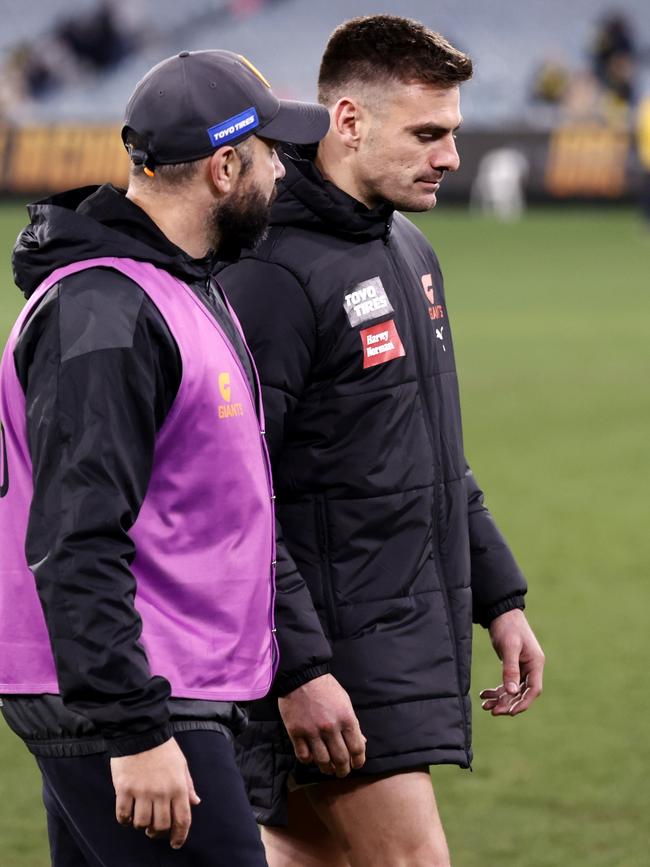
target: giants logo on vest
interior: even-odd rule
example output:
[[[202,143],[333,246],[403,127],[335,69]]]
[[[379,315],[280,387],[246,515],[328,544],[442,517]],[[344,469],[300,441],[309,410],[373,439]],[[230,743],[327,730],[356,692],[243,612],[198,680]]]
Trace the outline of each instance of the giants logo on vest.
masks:
[[[422,286],[430,306],[429,307],[429,315],[432,320],[437,320],[445,317],[445,311],[443,306],[436,303],[433,281],[430,273],[422,275],[421,280]]]
[[[221,372],[218,378],[218,385],[220,394],[225,403],[218,406],[218,415],[219,419],[225,419],[244,415],[244,411],[243,404],[238,402],[231,403],[232,397],[232,388],[229,372]]]

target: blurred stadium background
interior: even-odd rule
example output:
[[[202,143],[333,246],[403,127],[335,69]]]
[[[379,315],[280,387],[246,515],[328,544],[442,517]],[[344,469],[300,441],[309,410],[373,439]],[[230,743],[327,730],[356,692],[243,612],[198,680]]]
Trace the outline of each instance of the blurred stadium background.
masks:
[[[285,98],[314,98],[319,57],[331,29],[352,15],[388,12],[419,18],[469,52],[476,61],[476,78],[463,88],[462,170],[448,181],[436,212],[416,218],[442,259],[457,341],[465,413],[466,447],[494,510],[530,578],[529,615],[548,653],[547,689],[537,708],[515,721],[484,718],[475,701],[475,774],[439,767],[433,774],[457,867],[480,867],[502,858],[517,867],[650,867],[649,624],[650,539],[647,488],[650,429],[650,9],[649,0],[521,0],[386,1],[382,6],[363,0],[183,0],[53,0],[31,3],[0,0],[0,342],[4,341],[23,300],[11,280],[10,249],[26,218],[24,202],[61,188],[108,181],[124,184],[128,164],[118,134],[123,106],[135,83],[154,62],[182,49],[223,47],[248,55]],[[42,867],[49,863],[36,769],[22,746],[0,721],[0,867]],[[476,632],[474,692],[498,682],[499,670],[485,635]]]

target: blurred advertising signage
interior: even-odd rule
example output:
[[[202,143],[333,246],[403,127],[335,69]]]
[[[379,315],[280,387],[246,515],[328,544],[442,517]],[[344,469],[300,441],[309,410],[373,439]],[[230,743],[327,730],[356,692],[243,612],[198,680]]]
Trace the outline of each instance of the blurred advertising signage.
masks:
[[[624,130],[592,124],[561,126],[551,133],[545,179],[547,191],[555,197],[595,197],[618,198],[626,192],[626,164],[631,145],[631,135]]]
[[[466,131],[460,139],[461,170],[445,178],[443,193],[445,200],[468,201],[483,158],[491,151],[505,147],[518,150],[529,169],[522,181],[527,200],[577,199],[609,200],[633,195],[640,182],[631,155],[633,135],[628,130],[585,122],[580,124],[564,125],[551,131],[524,129]],[[78,126],[3,127],[0,123],[0,193],[27,196],[50,193],[81,186],[109,182],[119,187],[127,187],[129,162],[117,126]]]
[[[28,194],[54,191],[104,182],[110,182],[123,187],[127,185],[129,160],[121,140],[119,128],[114,126],[40,126],[36,127],[6,128],[0,127],[0,191],[7,193]]]

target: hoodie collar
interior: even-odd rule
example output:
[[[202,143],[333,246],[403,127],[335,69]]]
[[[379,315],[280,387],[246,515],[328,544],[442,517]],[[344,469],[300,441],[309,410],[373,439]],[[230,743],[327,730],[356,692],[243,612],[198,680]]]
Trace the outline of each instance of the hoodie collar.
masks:
[[[271,225],[282,225],[303,226],[328,234],[360,240],[387,238],[395,209],[387,203],[371,209],[325,179],[314,164],[316,148],[285,149],[282,159],[287,174],[280,185],[277,198],[272,209]]]
[[[193,259],[169,241],[147,214],[125,196],[124,191],[107,184],[99,187],[85,187],[53,196],[28,206],[28,211],[31,221],[19,236],[14,248],[12,261],[15,281],[26,297],[30,296],[47,276],[53,271],[70,263],[92,258],[112,256],[149,262],[188,282],[207,279],[212,269],[212,257]]]

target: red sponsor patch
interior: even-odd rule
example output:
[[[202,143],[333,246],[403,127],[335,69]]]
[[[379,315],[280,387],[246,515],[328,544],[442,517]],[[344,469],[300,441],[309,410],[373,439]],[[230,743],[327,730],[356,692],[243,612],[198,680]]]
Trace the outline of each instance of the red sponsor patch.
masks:
[[[393,319],[360,331],[364,356],[364,369],[378,365],[399,357],[405,356],[406,353],[396,328],[395,323]]]

